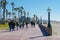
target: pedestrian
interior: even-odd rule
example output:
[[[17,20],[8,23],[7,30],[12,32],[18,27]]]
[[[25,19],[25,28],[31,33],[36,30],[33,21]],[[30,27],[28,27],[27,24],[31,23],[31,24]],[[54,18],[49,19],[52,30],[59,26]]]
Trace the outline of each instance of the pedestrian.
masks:
[[[28,22],[26,20],[26,24],[25,22],[26,25],[26,28],[28,28]]]
[[[12,20],[8,19],[9,30],[10,32],[12,28],[11,25],[11,21]]]
[[[22,23],[22,27],[24,28],[24,20]]]
[[[22,28],[22,22],[19,22],[19,27]]]
[[[35,21],[33,19],[31,22],[31,26],[34,27],[35,27]]]
[[[33,22],[33,26],[35,27],[35,22]]]
[[[33,22],[31,20],[31,25],[33,28]]]
[[[18,30],[19,25],[17,20],[16,23],[15,22],[17,29]]]
[[[14,32],[15,28],[15,23],[13,19],[11,22],[12,29]]]

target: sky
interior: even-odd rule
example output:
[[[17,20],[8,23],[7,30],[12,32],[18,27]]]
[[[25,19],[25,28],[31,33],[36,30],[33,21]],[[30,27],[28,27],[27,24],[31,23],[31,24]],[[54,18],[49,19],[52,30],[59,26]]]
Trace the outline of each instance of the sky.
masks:
[[[47,20],[48,18],[48,10],[47,12],[48,6],[51,10],[51,20],[53,20],[60,21],[60,0],[6,0],[8,1],[7,8],[10,12],[12,10],[11,5],[12,1],[13,2],[15,3],[15,7],[19,7],[23,6],[24,7],[24,11],[25,9],[27,13],[28,11],[30,15],[28,16],[33,17],[34,13],[35,14],[40,18],[41,16],[42,18]]]

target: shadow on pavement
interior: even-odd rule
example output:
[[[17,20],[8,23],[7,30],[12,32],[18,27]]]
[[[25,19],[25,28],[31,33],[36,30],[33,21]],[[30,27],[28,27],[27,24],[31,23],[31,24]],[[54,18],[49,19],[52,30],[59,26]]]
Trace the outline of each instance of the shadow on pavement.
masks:
[[[44,36],[48,36],[48,34],[46,30],[44,30],[48,28],[42,25],[38,25],[43,35]]]
[[[33,39],[43,37],[48,37],[46,36],[33,36],[35,37],[31,37],[28,39]]]
[[[2,33],[11,32],[8,30],[4,30],[0,31],[0,33]]]

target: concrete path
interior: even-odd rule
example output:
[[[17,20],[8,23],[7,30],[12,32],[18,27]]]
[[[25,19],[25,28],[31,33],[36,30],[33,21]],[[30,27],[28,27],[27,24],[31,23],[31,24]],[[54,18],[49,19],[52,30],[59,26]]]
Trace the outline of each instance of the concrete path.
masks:
[[[24,28],[17,30],[19,31],[15,30],[17,31],[7,32],[9,31],[0,32],[0,40],[60,40],[59,36],[43,36],[42,33],[39,28],[37,24],[35,28],[30,26],[30,25],[29,23],[29,28]]]

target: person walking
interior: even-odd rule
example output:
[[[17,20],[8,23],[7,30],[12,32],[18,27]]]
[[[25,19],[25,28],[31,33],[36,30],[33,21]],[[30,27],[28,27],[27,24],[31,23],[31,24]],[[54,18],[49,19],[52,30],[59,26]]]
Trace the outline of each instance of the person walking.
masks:
[[[17,31],[19,26],[18,22],[17,20],[15,24],[17,28]]]
[[[26,20],[26,24],[25,22],[26,25],[26,28],[28,28],[28,22]]]
[[[11,21],[12,20],[8,19],[9,30],[10,32],[12,28],[11,25]]]
[[[31,25],[33,28],[33,23],[31,19]]]
[[[21,30],[22,27],[22,22],[19,22],[19,26]]]
[[[35,27],[35,20],[33,18],[31,21],[31,26],[34,27]]]
[[[33,26],[35,27],[35,22],[33,22]]]
[[[24,20],[22,23],[22,28],[24,28]]]
[[[15,30],[15,23],[13,19],[11,22],[11,26],[13,31]]]

